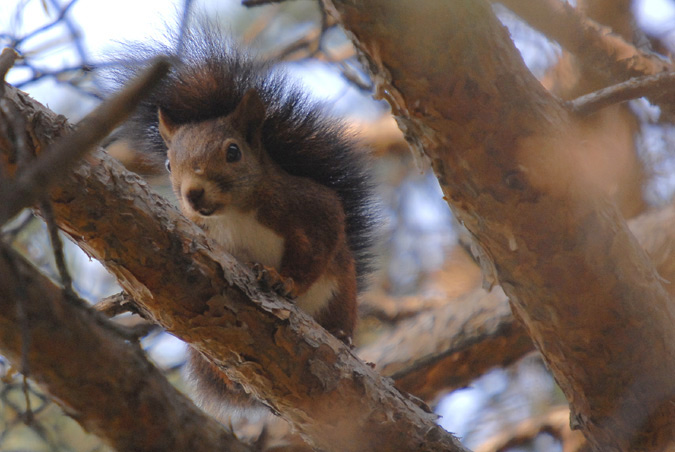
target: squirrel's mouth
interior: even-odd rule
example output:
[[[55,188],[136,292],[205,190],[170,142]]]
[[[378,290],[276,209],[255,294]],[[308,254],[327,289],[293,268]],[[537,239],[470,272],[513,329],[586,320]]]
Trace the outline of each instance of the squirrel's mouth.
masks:
[[[205,216],[206,217],[210,216],[214,213],[216,209],[213,207],[205,208],[207,207],[203,207],[196,210],[201,216]]]
[[[215,214],[222,209],[223,205],[216,203],[199,202],[197,203],[189,201],[191,200],[186,200],[188,201],[183,203],[183,210],[190,213],[189,217],[190,216],[209,217]]]

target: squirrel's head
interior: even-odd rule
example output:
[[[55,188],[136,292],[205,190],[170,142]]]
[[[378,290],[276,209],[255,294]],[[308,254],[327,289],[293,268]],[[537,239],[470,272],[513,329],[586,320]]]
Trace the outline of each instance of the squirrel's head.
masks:
[[[262,144],[261,133],[266,112],[264,104],[255,90],[249,90],[233,112],[226,116],[194,123],[177,124],[171,120],[170,113],[158,109],[159,131],[168,148],[167,168],[170,173],[171,181],[182,210],[187,217],[199,223],[201,219],[223,213],[229,208],[246,211],[254,205],[255,189],[264,174],[267,161]]]

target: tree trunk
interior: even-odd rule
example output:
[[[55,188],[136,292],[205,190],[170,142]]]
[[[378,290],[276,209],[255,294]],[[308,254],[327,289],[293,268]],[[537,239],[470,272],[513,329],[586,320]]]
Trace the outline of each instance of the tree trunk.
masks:
[[[628,230],[617,209],[594,184],[592,178],[578,164],[584,153],[583,118],[577,117],[546,92],[525,67],[508,34],[484,1],[468,0],[413,2],[327,0],[323,2],[344,25],[378,84],[378,91],[390,104],[410,144],[430,159],[452,210],[474,236],[482,250],[483,268],[493,269],[512,304],[515,315],[521,318],[571,405],[573,427],[580,428],[596,450],[667,450],[674,446],[675,422],[675,311],[651,263]]]

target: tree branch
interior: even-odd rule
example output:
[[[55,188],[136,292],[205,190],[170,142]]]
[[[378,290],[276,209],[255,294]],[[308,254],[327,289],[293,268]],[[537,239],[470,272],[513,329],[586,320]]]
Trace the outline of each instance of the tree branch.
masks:
[[[568,103],[569,108],[576,113],[583,115],[588,115],[610,105],[621,103],[630,100],[642,97],[652,98],[666,96],[675,92],[675,72],[667,72],[654,75],[632,78],[626,81],[597,91],[580,97],[569,102]]]
[[[426,310],[413,317],[397,323],[395,328],[360,350],[359,355],[364,361],[374,363],[377,370],[383,375],[394,379],[398,388],[429,402],[437,398],[440,394],[467,386],[476,378],[492,368],[510,365],[535,348],[522,324],[512,315],[507,298],[499,288],[495,288],[487,294],[483,289],[478,289],[458,299],[448,300],[439,308]],[[652,260],[671,297],[675,296],[675,266],[673,258],[675,247],[675,203],[660,209],[650,211],[628,222],[630,229]]]
[[[590,89],[577,94],[585,94],[592,90],[617,84],[636,77],[655,75],[674,70],[671,64],[654,54],[650,54],[639,50],[609,28],[599,24],[584,15],[568,3],[560,0],[498,0],[533,27],[558,43],[577,58],[580,66],[587,73],[592,74],[592,79],[601,83],[600,85],[590,85]],[[650,89],[645,94],[652,103],[661,107],[663,116],[671,118],[675,111],[675,93],[668,89],[665,93]]]
[[[36,162],[17,175],[13,181],[0,186],[0,199],[4,200],[0,213],[0,224],[3,224],[23,208],[33,205],[42,193],[55,182],[63,179],[73,164],[89,151],[123,121],[128,117],[143,97],[168,71],[170,62],[165,58],[159,58],[135,79],[122,91],[101,104],[78,124],[77,131],[69,135],[67,139],[60,140],[53,146],[41,153]],[[23,133],[19,130],[15,133]]]
[[[513,317],[506,297],[501,289],[495,287],[490,293],[478,289],[457,300],[449,300],[443,307],[418,314],[414,317],[398,323],[393,331],[384,335],[359,351],[359,355],[365,362],[373,362],[380,373],[394,379],[398,388],[430,402],[442,393],[467,386],[476,378],[496,366],[507,366],[535,348],[522,325]]]
[[[61,406],[87,430],[96,434],[117,450],[151,451],[162,450],[185,450],[211,452],[215,450],[251,451],[213,420],[209,418],[171,385],[166,379],[146,358],[139,348],[128,343],[111,328],[103,317],[68,301],[61,290],[39,273],[14,251],[0,243],[0,346],[3,355],[13,362],[20,362],[24,347],[29,347],[27,358],[30,362],[31,374],[57,401]],[[26,322],[20,322],[17,316],[19,303],[25,312]],[[28,328],[29,344],[22,340],[24,327]],[[22,290],[25,296],[16,296]]]
[[[586,17],[570,4],[559,0],[498,0],[505,6],[523,19],[530,25],[561,45],[565,49],[580,59],[584,67],[601,74],[608,84],[613,84],[636,76],[656,74],[670,69],[671,65],[656,56],[641,52],[610,29]]]
[[[390,383],[356,358],[349,349],[288,302],[258,291],[252,275],[180,214],[166,201],[156,195],[136,176],[127,172],[104,154],[99,153],[91,156],[52,189],[50,196],[59,226],[90,255],[100,260],[138,304],[142,313],[194,347],[287,420],[315,447],[327,451],[367,451],[383,448],[387,450],[452,451],[464,450],[455,439],[435,423],[435,416],[422,410],[415,402],[399,393]],[[66,123],[55,124],[56,116],[9,87],[7,96],[27,116],[32,117],[34,141],[42,147],[70,129]]]

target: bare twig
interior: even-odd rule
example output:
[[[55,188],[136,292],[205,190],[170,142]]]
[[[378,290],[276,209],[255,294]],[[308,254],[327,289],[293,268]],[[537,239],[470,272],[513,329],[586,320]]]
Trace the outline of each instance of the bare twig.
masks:
[[[63,177],[73,164],[108,134],[128,116],[146,93],[165,75],[169,68],[169,61],[165,58],[159,58],[144,72],[119,94],[104,102],[78,124],[78,131],[58,141],[51,146],[28,168],[21,172],[13,183],[6,184],[0,198],[6,201],[0,213],[0,224],[5,222],[23,208],[33,204],[50,185]]]
[[[603,108],[611,105],[642,97],[648,97],[653,99],[673,93],[675,85],[675,72],[667,72],[654,75],[632,78],[626,81],[594,92],[580,97],[571,101],[567,102],[568,107],[575,112],[584,115],[590,114]]]
[[[77,53],[79,57],[82,62],[88,61],[88,56],[87,51],[85,47],[82,42],[82,36],[76,24],[72,21],[71,17],[67,14],[63,14],[61,17],[64,24],[68,30],[72,39],[73,44]],[[61,7],[58,0],[50,0],[50,2],[54,7],[59,8]],[[72,5],[72,3],[64,7],[69,9]]]
[[[321,32],[318,27],[312,29],[299,38],[283,48],[269,55],[271,58],[277,60],[293,59],[289,56],[304,51],[307,53],[299,58],[301,59],[310,56],[318,50],[321,37]]]
[[[64,18],[69,11],[72,6],[78,1],[76,0],[72,0],[60,10],[58,16],[51,22],[39,28],[20,38],[15,39],[12,44],[13,48],[17,46],[23,42],[31,38],[52,28],[62,22]]]
[[[260,6],[268,4],[281,3],[287,0],[242,0],[242,5],[248,7],[253,7]]]
[[[22,391],[25,398],[26,408],[24,416],[24,422],[30,424],[34,418],[28,393],[29,389],[27,380],[30,376],[30,369],[28,356],[31,344],[31,338],[30,325],[25,304],[27,296],[26,285],[22,274],[16,269],[15,265],[11,265],[7,272],[15,283],[10,289],[12,295],[17,301],[15,307],[16,318],[20,334],[19,352],[20,360],[20,371],[23,377],[22,382]],[[7,248],[4,243],[0,241],[0,258],[14,264],[15,256],[12,251]]]
[[[105,323],[105,326],[113,331],[122,338],[131,342],[138,343],[143,338],[156,331],[161,331],[161,327],[158,325],[138,317],[134,317],[135,322],[123,323],[125,322],[110,321]]]
[[[0,56],[0,80],[4,80],[5,77],[9,69],[13,66],[15,61],[19,56],[15,50],[11,48],[4,48]],[[3,94],[4,90],[4,82],[0,90],[0,96]]]
[[[95,303],[94,308],[108,317],[113,317],[128,312],[138,314],[140,314],[133,299],[125,292],[119,292],[119,293],[112,295],[101,300],[96,304]]]
[[[40,210],[47,226],[56,265],[67,300],[78,303],[79,299],[74,292],[72,285],[72,279],[66,265],[63,249],[63,244],[59,235],[57,226],[54,217],[53,208],[48,198],[44,197],[40,204]]]
[[[190,13],[193,0],[184,0],[180,26],[179,38],[177,43],[176,54],[180,56],[182,52],[185,45],[185,36],[189,26],[190,18]]]

